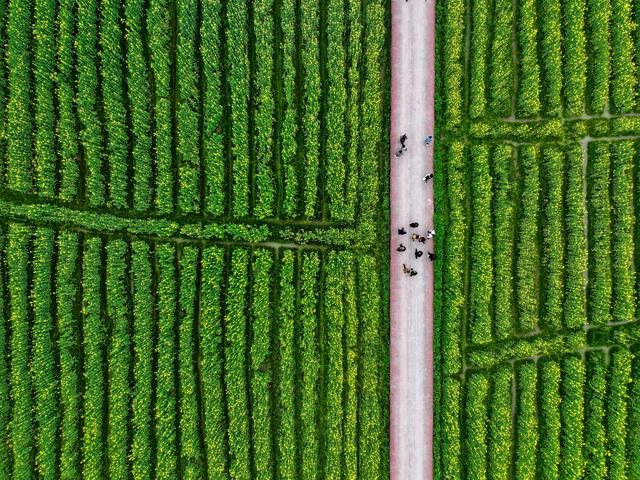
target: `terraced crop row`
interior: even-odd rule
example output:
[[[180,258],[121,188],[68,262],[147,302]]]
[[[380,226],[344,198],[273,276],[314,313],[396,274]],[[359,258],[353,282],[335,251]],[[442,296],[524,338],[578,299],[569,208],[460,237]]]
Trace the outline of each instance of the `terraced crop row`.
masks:
[[[0,235],[1,320],[0,420],[7,435],[0,444],[0,475],[4,478],[30,478],[32,471],[47,478],[103,478],[108,477],[175,478],[180,475],[191,478],[332,478],[364,472],[376,478],[383,477],[387,464],[383,454],[385,414],[384,343],[383,311],[375,257],[348,252],[186,245],[105,238],[3,222]],[[357,435],[358,429],[367,427],[368,435]]]
[[[444,262],[441,272],[436,272],[435,325],[438,375],[436,405],[436,478],[633,478],[638,463],[635,409],[640,372],[635,371],[640,333],[637,320],[640,230],[637,223],[640,185],[636,159],[640,151],[640,129],[632,123],[638,108],[638,27],[634,22],[637,6],[626,0],[461,1],[445,0],[438,4],[437,72],[440,113],[436,127],[436,155],[442,180],[436,183]]]
[[[386,304],[387,155],[389,63],[387,51],[389,4],[378,0],[256,0],[250,1],[148,0],[10,0],[0,4],[0,478],[111,478],[158,479],[382,478],[388,475],[388,310]]]
[[[528,360],[500,366],[488,371],[469,371],[463,388],[455,378],[447,378],[444,387],[445,399],[452,408],[443,419],[444,423],[441,478],[536,478],[537,472],[544,478],[632,478],[637,472],[638,406],[639,363],[634,351],[617,347],[606,354],[601,351],[588,352],[585,359],[573,355],[535,361]]]
[[[583,144],[553,145],[464,144],[455,140],[440,147],[445,160],[446,229],[441,297],[439,352],[443,380],[438,408],[443,430],[439,437],[442,459],[440,475],[450,478],[528,478],[543,470],[546,478],[580,478],[584,468],[592,469],[586,478],[607,478],[607,469],[623,472],[629,463],[606,453],[610,441],[619,446],[619,458],[636,458],[625,446],[632,433],[621,432],[614,413],[601,413],[616,399],[593,401],[585,428],[584,446],[595,458],[583,461],[573,433],[567,431],[569,454],[558,453],[558,427],[534,409],[541,408],[551,416],[560,402],[573,402],[571,390],[557,390],[558,375],[556,366],[546,366],[547,357],[613,343],[626,346],[637,344],[636,313],[637,283],[633,252],[638,240],[634,217],[637,183],[632,160],[639,154],[637,141],[623,139]],[[542,357],[537,373],[523,360],[515,384],[538,384],[538,394],[533,386],[517,391],[523,415],[500,420],[511,425],[507,444],[513,445],[514,458],[491,461],[493,453],[477,450],[493,430],[485,407],[493,387],[485,385],[486,380],[498,382],[505,362]],[[602,385],[595,383],[593,387],[604,397],[610,394],[603,375]],[[593,375],[587,375],[591,382],[598,382],[598,364],[605,368],[604,360],[595,363]],[[612,382],[639,378],[620,373]],[[606,330],[619,323],[623,330],[608,335]],[[615,362],[619,355],[617,346],[611,350],[611,362]],[[626,383],[616,395],[626,400]],[[447,412],[458,401],[459,415]],[[454,428],[449,424],[459,417],[463,423]],[[542,440],[548,431],[553,431],[553,439]],[[463,373],[463,366],[478,372]],[[462,401],[465,390],[471,397]],[[606,422],[615,422],[616,426],[607,427]]]
[[[7,14],[0,19],[7,46],[3,51],[0,136],[6,139],[1,151],[0,185],[5,195],[28,194],[83,207],[152,214],[266,219],[271,218],[348,222],[371,217],[366,197],[379,192],[358,189],[360,184],[371,185],[370,176],[378,176],[378,168],[363,168],[364,162],[378,164],[384,119],[385,10],[382,2],[302,1],[209,2],[152,0],[147,4],[138,0],[73,2],[40,0],[33,2],[8,2]]]
[[[524,0],[519,2],[474,0],[469,4],[470,17],[466,16],[465,3],[458,0],[442,0],[440,18],[443,24],[439,48],[442,53],[443,104],[444,108],[441,128],[454,135],[466,121],[486,117],[551,118],[601,114],[607,110],[618,115],[638,111],[638,41],[637,28],[634,22],[635,4],[629,0],[546,0],[539,2]],[[464,53],[467,31],[470,39],[470,48]],[[469,102],[463,101],[466,93]]]
[[[633,140],[591,142],[585,153],[578,145],[537,147],[528,145],[519,147],[475,145],[467,149],[457,141],[447,146],[447,212],[449,224],[445,246],[443,317],[443,352],[445,364],[460,366],[456,359],[462,346],[462,326],[466,325],[465,346],[470,347],[543,331],[548,333],[579,328],[585,324],[602,325],[612,321],[627,322],[634,320],[636,292],[633,261],[634,237],[634,192],[637,188],[631,160],[638,151],[638,145]],[[583,154],[590,158],[583,178]],[[464,270],[471,272],[468,283],[464,281]],[[465,255],[466,245],[470,245],[469,255]],[[492,157],[491,172],[487,155]]]

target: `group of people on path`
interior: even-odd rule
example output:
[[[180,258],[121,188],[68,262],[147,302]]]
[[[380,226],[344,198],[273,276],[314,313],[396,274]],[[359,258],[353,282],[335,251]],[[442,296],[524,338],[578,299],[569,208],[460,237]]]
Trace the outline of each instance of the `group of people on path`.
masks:
[[[395,150],[394,157],[396,158],[400,157],[403,153],[403,152],[407,151],[406,143],[407,137],[406,133],[403,133],[400,137],[400,147],[396,152]],[[427,135],[424,140],[426,146],[430,145],[433,141],[433,136],[431,135]]]
[[[411,241],[425,244],[427,240],[433,239],[435,236],[435,230],[430,228],[424,236],[414,232],[411,236]],[[403,262],[403,272],[411,276],[415,276],[418,272],[410,266],[408,267]],[[422,247],[414,248],[414,255],[416,260],[420,258],[424,255],[424,251],[420,249]],[[431,262],[435,261],[437,257],[435,252],[427,251],[427,257]],[[402,242],[396,249],[399,252],[403,252],[407,251],[407,247]],[[407,230],[403,227],[398,229],[398,235],[407,235]],[[412,222],[409,226],[413,229],[419,228],[419,222]]]
[[[411,241],[426,244],[426,241],[434,238],[435,234],[435,229],[429,229],[424,236],[415,231],[411,235]],[[407,136],[404,132],[400,137],[400,148],[394,153],[394,157],[397,158],[401,156],[403,152],[407,150],[406,144]],[[411,277],[415,276],[419,273],[414,268],[403,263],[403,272]],[[420,258],[424,255],[424,251],[419,248],[414,248],[414,255],[416,260]],[[430,261],[435,261],[437,257],[435,252],[427,251],[427,256]],[[433,141],[433,135],[429,135],[425,137],[424,141],[427,146],[431,145]],[[427,182],[435,177],[432,172],[427,174],[421,179],[425,182]],[[405,252],[408,248],[402,243],[395,249],[399,252]],[[419,222],[413,222],[408,226],[412,229],[419,229]],[[407,230],[403,227],[398,229],[398,235],[407,235]]]

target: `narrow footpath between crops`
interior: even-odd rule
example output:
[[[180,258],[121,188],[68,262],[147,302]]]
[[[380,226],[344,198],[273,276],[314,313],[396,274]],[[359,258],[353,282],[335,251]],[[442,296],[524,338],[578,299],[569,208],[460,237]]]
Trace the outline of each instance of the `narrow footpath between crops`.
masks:
[[[390,423],[391,480],[429,480],[433,478],[432,448],[433,412],[433,267],[427,253],[434,250],[433,241],[428,238],[425,244],[411,238],[413,233],[426,237],[427,231],[433,228],[433,181],[423,182],[424,175],[433,171],[433,145],[425,144],[425,138],[434,132],[434,54],[435,0],[392,0],[391,93],[391,261],[390,269],[391,361]],[[404,134],[408,135],[405,144],[407,148],[397,159],[393,156],[400,148],[400,137]],[[415,276],[403,272],[403,264],[417,272]],[[397,248],[402,242],[407,250],[399,253]],[[416,258],[415,248],[424,252],[420,258]],[[418,228],[410,228],[411,222],[419,222]],[[404,226],[406,235],[400,235],[398,230]]]

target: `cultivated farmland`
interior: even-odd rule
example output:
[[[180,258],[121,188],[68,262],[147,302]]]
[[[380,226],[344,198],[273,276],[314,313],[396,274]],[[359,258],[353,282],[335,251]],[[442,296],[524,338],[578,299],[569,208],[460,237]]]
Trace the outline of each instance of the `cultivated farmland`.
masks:
[[[388,258],[387,254],[388,4],[379,0],[177,0],[0,0],[0,326],[0,479],[117,479],[382,478],[388,477]]]
[[[437,478],[502,479],[604,479],[637,478],[640,474],[640,361],[638,355],[640,325],[637,321],[640,224],[635,220],[640,212],[638,57],[637,3],[623,0],[521,0],[443,0],[438,6],[438,140],[436,172],[440,172],[436,202],[437,225],[447,233],[439,244],[445,260],[436,283],[437,352],[436,461]]]

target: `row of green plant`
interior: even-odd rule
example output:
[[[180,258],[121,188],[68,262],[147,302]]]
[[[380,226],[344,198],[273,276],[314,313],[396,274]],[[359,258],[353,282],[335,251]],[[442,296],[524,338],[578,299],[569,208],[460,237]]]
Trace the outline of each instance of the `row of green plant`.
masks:
[[[120,2],[116,0],[100,1],[99,38],[99,70],[101,91],[104,116],[104,125],[107,137],[106,148],[106,159],[108,164],[109,180],[108,185],[110,206],[121,209],[127,206],[128,167],[127,162],[128,153],[127,149],[128,137],[126,130],[127,122],[123,91],[123,85],[122,58],[124,54],[121,48],[123,37],[119,23],[120,11]],[[90,93],[95,96],[95,91]]]
[[[76,71],[77,79],[76,110],[80,126],[79,137],[82,148],[85,171],[84,185],[89,205],[93,207],[99,207],[104,205],[106,198],[103,164],[104,152],[102,142],[102,123],[98,115],[97,94],[99,82],[98,76],[97,33],[97,6],[95,0],[90,0],[77,5],[77,37],[75,43]]]
[[[212,215],[222,215],[225,211],[225,189],[226,151],[223,127],[225,112],[222,96],[222,82],[224,73],[220,45],[223,41],[222,26],[223,21],[222,8],[222,2],[208,2],[207,8],[201,8],[200,43],[199,50],[201,57],[203,99],[202,100],[203,132],[203,149],[202,154],[206,182],[205,187],[205,211]]]
[[[512,456],[511,443],[513,428],[511,420],[512,410],[512,388],[513,374],[511,365],[500,365],[491,372],[491,378],[490,395],[488,399],[489,417],[488,433],[489,437],[488,450],[489,454],[488,463],[489,477],[496,480],[506,480],[511,478],[511,460]]]
[[[487,57],[489,42],[488,20],[490,15],[489,10],[489,2],[486,0],[475,0],[472,5],[471,46],[470,53],[471,63],[470,67],[469,108],[469,117],[473,119],[484,116],[486,112],[486,88],[485,81],[487,77]]]
[[[585,100],[587,80],[587,63],[585,21],[586,0],[569,0],[562,3],[562,27],[563,31],[562,44],[565,52],[563,68],[563,88],[564,110],[566,116],[573,117],[581,116],[585,109]]]
[[[229,62],[228,80],[230,87],[231,121],[232,166],[233,184],[231,188],[233,194],[232,209],[234,216],[246,216],[249,211],[249,186],[250,162],[248,125],[249,117],[248,105],[249,99],[249,70],[248,47],[249,40],[247,31],[248,7],[245,2],[233,2],[227,6],[227,46],[229,58],[234,60]]]
[[[470,170],[469,174],[471,179],[471,212],[470,241],[471,245],[470,258],[470,281],[468,326],[470,344],[483,344],[491,341],[491,313],[490,308],[494,283],[493,272],[493,242],[491,226],[492,184],[489,156],[489,148],[485,145],[475,145],[470,150]]]
[[[562,112],[562,102],[561,98],[563,83],[562,66],[562,16],[561,7],[563,2],[559,0],[542,0],[538,5],[540,28],[541,74],[542,84],[541,99],[543,113],[549,117],[557,117]]]
[[[467,349],[466,354],[466,363],[469,368],[488,368],[503,362],[515,359],[549,355],[555,352],[559,353],[576,351],[584,347],[587,337],[585,331],[578,330],[562,335],[553,333],[547,334],[539,334],[534,336],[516,339],[511,339],[483,346]]]
[[[301,57],[305,71],[305,85],[307,100],[306,111],[315,108],[310,117],[305,117],[303,125],[299,127],[296,116],[296,94],[295,3],[286,0],[282,5],[281,17],[282,39],[282,78],[284,113],[280,134],[280,151],[282,167],[284,171],[284,183],[283,212],[287,217],[295,216],[297,212],[299,187],[298,183],[297,146],[296,139],[299,129],[309,129],[305,133],[307,143],[313,146],[318,140],[319,128],[318,124],[320,116],[319,104],[311,103],[314,95],[319,95],[320,90],[319,79],[319,57],[317,29],[317,12],[312,11],[312,7],[305,2],[301,3],[301,18],[303,37]],[[311,161],[307,168],[312,171],[313,178],[306,177],[304,188],[310,187],[311,193],[310,201],[315,202],[317,168],[318,152],[315,157],[307,158],[305,163]],[[305,211],[306,216],[313,217],[314,211]],[[316,57],[309,57],[314,52]],[[309,25],[310,31],[304,29]],[[312,155],[314,151],[307,154]]]
[[[179,464],[184,476],[192,478],[200,478],[204,476],[204,459],[203,448],[200,441],[200,422],[199,401],[200,391],[197,378],[197,355],[196,340],[194,336],[197,314],[196,305],[198,292],[197,273],[199,261],[198,248],[187,246],[182,249],[179,264],[178,341],[179,427],[179,441],[180,447]]]
[[[637,8],[631,0],[611,0],[610,36],[611,50],[611,81],[610,92],[611,110],[617,113],[628,113],[634,110],[637,98],[636,89],[638,83],[637,78],[638,73],[636,62],[637,49],[634,38],[637,26],[634,22]]]
[[[272,166],[272,141],[274,129],[274,108],[275,104],[271,86],[274,69],[273,54],[273,0],[261,0],[253,3],[253,22],[255,43],[254,47],[255,63],[254,86],[254,98],[257,105],[254,116],[254,139],[255,167],[254,171],[255,185],[253,213],[256,218],[266,218],[274,215],[275,189]],[[290,17],[283,22],[283,27],[293,29],[294,25]]]
[[[537,274],[540,262],[540,255],[538,245],[539,224],[538,220],[540,201],[540,153],[538,147],[528,145],[520,148],[518,152],[518,162],[521,180],[520,184],[519,207],[520,214],[517,220],[517,237],[516,280],[517,322],[518,330],[524,332],[532,330],[539,324],[539,300]]]
[[[256,477],[260,479],[266,479],[271,477],[273,465],[273,456],[271,440],[271,417],[276,411],[276,406],[271,404],[270,385],[277,378],[269,367],[272,361],[271,350],[271,341],[273,326],[272,318],[271,292],[274,285],[272,281],[274,264],[273,255],[269,250],[259,249],[254,252],[252,260],[252,305],[251,315],[252,341],[250,349],[251,363],[251,382],[253,443]]]
[[[57,386],[54,380],[56,376],[52,337],[54,329],[54,319],[52,315],[52,300],[51,296],[52,266],[50,260],[53,254],[54,246],[54,235],[52,229],[42,228],[37,228],[34,233],[33,248],[33,276],[31,292],[31,303],[33,311],[31,358],[30,366],[35,394],[35,416],[37,428],[36,441],[36,469],[42,478],[55,478],[56,472],[56,457],[58,418],[58,412],[56,407]]]
[[[358,478],[358,450],[357,446],[358,438],[358,399],[359,395],[358,382],[359,369],[358,344],[359,317],[357,307],[358,293],[355,275],[345,277],[343,304],[344,340],[343,357],[345,368],[344,386],[343,437],[343,457],[344,461],[343,476],[347,478]],[[353,253],[348,251],[345,255],[346,271],[355,271],[356,267]]]
[[[587,266],[586,240],[584,223],[585,213],[585,205],[583,199],[584,186],[583,169],[583,153],[580,146],[575,144],[567,146],[566,151],[564,175],[564,216],[566,251],[564,282],[565,291],[563,308],[564,326],[569,329],[581,328],[586,322],[586,282],[584,273]]]
[[[466,266],[465,252],[466,248],[466,208],[465,167],[466,159],[464,145],[456,142],[450,145],[446,153],[446,181],[447,203],[446,207],[448,220],[447,233],[444,242],[443,263],[443,306],[441,332],[442,337],[441,344],[443,367],[443,374],[448,375],[458,372],[462,368],[461,347],[461,330],[464,319],[465,299],[464,273]]]
[[[609,80],[611,72],[609,38],[610,34],[609,25],[611,14],[611,6],[609,0],[587,0],[587,8],[585,13],[587,36],[587,48],[589,59],[587,71],[588,79],[587,90],[589,110],[593,113],[602,113],[607,102],[610,85]]]
[[[152,253],[147,243],[142,241],[134,241],[131,246],[132,300],[132,312],[133,318],[132,327],[133,359],[133,383],[131,391],[131,421],[133,434],[130,458],[132,477],[144,479],[151,478],[152,470],[152,428],[155,422],[152,416],[153,388],[153,359],[154,345],[152,265]]]
[[[224,250],[219,247],[208,247],[203,250],[200,288],[201,302],[200,307],[201,311],[199,337],[202,356],[201,362],[202,404],[207,465],[207,471],[209,479],[224,478],[227,470],[227,453],[229,449],[226,433],[223,375],[224,341],[224,331],[222,307],[222,291],[224,279]]]
[[[39,194],[50,198],[54,196],[56,162],[51,160],[56,158],[54,149],[55,144],[53,85],[53,79],[51,74],[54,70],[55,50],[55,3],[48,0],[37,0],[34,6],[34,22],[33,33],[35,48],[33,58],[33,63],[35,83],[35,153],[33,161],[35,169],[36,187]]]
[[[105,454],[105,442],[104,433],[106,400],[105,395],[105,373],[104,356],[106,336],[101,289],[102,282],[101,267],[103,260],[103,242],[100,238],[94,237],[86,240],[83,245],[82,270],[82,330],[84,362],[83,368],[84,384],[82,411],[83,415],[81,448],[82,462],[82,477],[90,479],[104,478],[107,474]],[[27,466],[24,471],[29,471]]]
[[[326,286],[324,292],[324,314],[327,363],[326,368],[326,407],[343,404],[344,360],[342,351],[344,310],[343,306],[344,286],[344,273],[347,267],[344,256],[337,252],[332,252],[328,257],[326,267]],[[342,468],[343,440],[343,416],[327,411],[325,420],[327,430],[324,478],[331,479],[341,478]]]
[[[320,373],[320,365],[318,361],[320,357],[320,346],[318,340],[318,333],[320,326],[318,322],[318,296],[320,259],[317,253],[309,252],[302,255],[302,270],[300,284],[300,310],[301,324],[300,357],[302,377],[302,388],[300,404],[301,418],[301,424],[300,438],[302,438],[301,468],[302,478],[314,478],[318,471],[319,465],[319,443],[317,433],[316,412],[320,404],[320,398],[318,392]]]
[[[567,356],[562,360],[561,365],[562,380],[561,385],[561,394],[562,400],[560,406],[561,423],[562,427],[561,436],[561,455],[559,469],[560,478],[573,480],[582,478],[583,472],[583,458],[584,442],[583,438],[584,424],[584,409],[585,399],[584,394],[585,380],[585,364],[579,356]]]
[[[129,304],[126,284],[128,247],[125,241],[118,239],[108,243],[106,247],[106,322],[109,326],[110,331],[107,356],[108,368],[108,433],[107,440],[108,476],[119,477],[126,476],[130,468],[129,463],[128,420],[131,414],[130,408],[131,394],[129,383],[132,362],[130,357],[131,345],[131,330],[129,326]]]
[[[516,185],[513,179],[513,148],[508,145],[497,145],[492,152],[492,176],[493,192],[492,213],[494,258],[493,267],[494,271],[493,308],[493,315],[494,337],[497,341],[510,337],[514,329],[512,310],[514,299],[513,273],[515,202]]]
[[[541,156],[542,161],[541,172],[544,195],[542,238],[542,258],[541,265],[544,277],[544,284],[540,286],[544,288],[541,323],[546,327],[558,332],[562,327],[563,323],[564,287],[565,251],[564,206],[563,192],[565,188],[565,171],[564,167],[565,155],[561,150],[553,147],[544,147]]]
[[[441,76],[443,80],[443,102],[444,109],[440,123],[444,130],[454,133],[458,133],[462,119],[464,107],[464,77],[465,73],[464,66],[465,38],[465,2],[461,0],[448,0],[444,8],[444,25],[442,33],[442,55],[443,63]]]
[[[612,300],[611,317],[614,322],[625,322],[633,319],[635,312],[635,273],[633,267],[634,243],[634,225],[635,221],[633,184],[634,186],[634,158],[636,154],[633,141],[618,141],[610,144],[611,164],[611,226],[612,230],[611,235]]]
[[[294,338],[296,310],[296,288],[294,284],[295,257],[292,250],[285,250],[280,263],[280,274],[278,316],[278,356],[279,362],[278,377],[279,381],[277,409],[278,413],[277,442],[278,453],[277,464],[277,476],[281,478],[294,478],[296,474],[296,460],[295,401],[295,380]]]
[[[518,4],[517,19],[518,63],[518,87],[516,97],[516,111],[519,116],[528,117],[536,115],[540,110],[540,68],[537,56],[538,45],[537,41],[538,33],[537,22],[538,14],[535,0],[524,0]]]
[[[198,4],[196,0],[180,0],[176,2],[177,26],[177,41],[175,57],[176,81],[175,87],[176,103],[176,127],[175,134],[178,189],[178,209],[182,212],[191,213],[200,211],[201,139],[200,117],[201,113],[200,105],[202,101],[199,88],[199,67],[196,52]]]
[[[388,390],[382,380],[388,370],[386,360],[388,351],[384,344],[385,332],[382,312],[386,307],[380,294],[380,284],[378,277],[380,266],[373,255],[358,255],[356,259],[358,272],[359,312],[361,323],[359,338],[360,371],[359,382],[358,424],[361,432],[357,439],[358,445],[358,471],[361,478],[378,478],[386,475],[388,460],[380,446],[385,444],[388,433],[385,419],[388,418],[386,403],[388,396]],[[361,434],[366,431],[366,435]]]
[[[387,109],[384,93],[389,90],[389,80],[385,72],[387,35],[385,6],[381,1],[366,2],[365,15],[364,56],[363,60],[365,75],[362,91],[360,136],[362,148],[360,153],[358,182],[359,226],[361,238],[375,238],[377,226],[381,219],[375,216],[380,203],[379,192],[382,172],[388,167],[382,159],[388,158],[388,137],[385,133]],[[379,170],[382,162],[383,170]]]
[[[609,355],[607,378],[606,419],[608,459],[608,473],[611,478],[627,478],[628,463],[626,458],[633,458],[635,452],[626,449],[626,443],[629,430],[627,426],[628,416],[628,406],[629,386],[631,382],[632,360],[633,356],[627,349],[615,348],[610,350]]]
[[[78,190],[78,182],[80,169],[79,162],[79,141],[76,129],[76,119],[74,109],[73,61],[74,57],[74,8],[75,2],[71,0],[61,0],[58,4],[56,22],[56,52],[55,91],[57,107],[56,128],[57,152],[59,160],[59,187],[58,194],[61,200],[70,202],[76,197]]]
[[[585,406],[584,429],[584,460],[585,464],[584,479],[607,478],[607,449],[605,425],[606,372],[604,352],[588,352],[586,359]]]
[[[346,88],[345,67],[346,63],[343,38],[344,34],[344,3],[338,0],[329,0],[327,7],[327,33],[328,37],[327,54],[327,78],[328,82],[326,116],[326,142],[324,152],[324,156],[326,160],[326,185],[328,197],[330,214],[332,218],[340,219],[344,213],[344,192],[343,187],[346,173],[344,152],[345,134],[344,128],[345,120]]]
[[[559,479],[559,465],[561,457],[561,428],[560,407],[562,399],[560,395],[561,371],[559,363],[555,360],[546,360],[539,363],[539,387],[540,393],[539,416],[539,469],[543,478],[552,479]]]
[[[249,436],[249,407],[247,395],[246,374],[247,343],[246,320],[246,299],[248,264],[248,251],[244,249],[234,249],[231,255],[231,269],[228,277],[224,323],[225,333],[225,347],[224,351],[225,383],[228,421],[227,431],[228,435],[230,464],[229,469],[232,478],[250,478]]]
[[[59,410],[60,420],[60,478],[67,480],[81,477],[80,456],[80,449],[81,434],[80,429],[81,407],[81,365],[78,354],[79,345],[78,320],[76,313],[79,309],[77,292],[80,291],[77,280],[79,274],[78,261],[80,253],[80,241],[77,233],[63,232],[57,237],[58,259],[55,273],[56,315],[58,330],[58,337],[60,388],[60,406]]]
[[[464,454],[465,473],[468,478],[485,478],[487,469],[487,442],[488,402],[489,381],[485,375],[478,373],[473,373],[467,377],[465,386],[466,390],[465,407],[463,412],[465,421]]]
[[[362,99],[360,95],[361,83],[361,77],[363,26],[362,9],[358,2],[349,3],[348,13],[349,17],[349,26],[348,65],[347,73],[348,77],[348,108],[346,113],[349,144],[348,148],[346,166],[347,175],[345,181],[344,203],[341,218],[350,221],[354,221],[356,210],[359,176],[360,150],[360,106]]]
[[[588,152],[589,158],[587,187],[588,185],[589,272],[588,311],[590,324],[606,324],[611,321],[611,304],[612,286],[611,253],[611,159],[608,144],[603,142],[594,142],[589,144]]]
[[[124,3],[126,54],[126,74],[128,101],[130,106],[131,128],[131,156],[133,164],[133,208],[137,211],[147,211],[151,208],[152,196],[151,184],[152,174],[152,163],[151,150],[152,146],[151,129],[151,89],[148,64],[142,38],[148,33],[144,25],[145,4],[144,0],[128,0]]]
[[[31,60],[30,56],[31,48],[31,21],[32,1],[22,2],[11,2],[8,7],[6,22],[6,33],[7,43],[5,49],[8,75],[7,90],[8,99],[7,106],[7,129],[6,133],[7,143],[7,156],[6,183],[18,192],[28,192],[32,187],[30,171],[33,156],[32,139],[32,130],[30,106],[31,100],[31,74],[30,70]]]
[[[512,84],[514,80],[514,63],[512,53],[512,40],[513,10],[512,3],[507,0],[497,0],[494,4],[493,16],[494,20],[494,34],[490,49],[490,58],[489,79],[491,103],[491,112],[498,117],[506,117],[511,114],[512,106]]]
[[[155,207],[161,213],[166,214],[174,211],[174,178],[172,118],[171,75],[172,59],[170,55],[171,38],[170,33],[169,2],[165,0],[150,0],[147,10],[146,21],[151,70],[153,74],[153,130],[156,181],[155,188]]]

